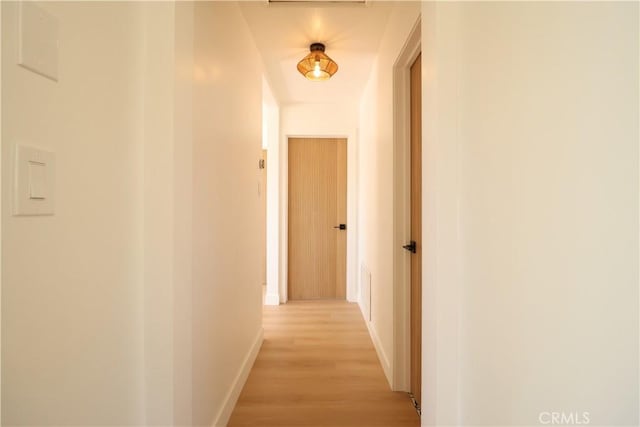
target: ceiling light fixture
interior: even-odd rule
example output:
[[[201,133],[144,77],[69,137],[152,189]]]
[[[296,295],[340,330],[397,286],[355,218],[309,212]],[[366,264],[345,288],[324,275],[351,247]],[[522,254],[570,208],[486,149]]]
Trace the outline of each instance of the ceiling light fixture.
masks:
[[[328,56],[324,53],[325,49],[325,45],[321,43],[314,43],[310,45],[310,53],[306,56],[297,64],[297,68],[300,73],[308,79],[314,81],[320,81],[327,80],[338,71],[338,65]]]

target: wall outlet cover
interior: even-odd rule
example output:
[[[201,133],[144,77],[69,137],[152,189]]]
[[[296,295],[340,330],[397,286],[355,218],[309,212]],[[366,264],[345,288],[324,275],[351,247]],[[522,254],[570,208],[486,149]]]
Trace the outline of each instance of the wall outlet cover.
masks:
[[[58,78],[59,23],[56,17],[32,1],[24,1],[19,3],[19,13],[18,64],[31,71],[57,82]]]

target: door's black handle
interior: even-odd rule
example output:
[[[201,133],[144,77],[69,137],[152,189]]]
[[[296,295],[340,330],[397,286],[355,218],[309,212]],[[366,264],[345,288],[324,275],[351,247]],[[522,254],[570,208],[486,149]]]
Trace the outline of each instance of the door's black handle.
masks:
[[[334,226],[333,228],[342,230],[346,230],[346,224],[339,224],[338,226]]]
[[[412,253],[416,253],[416,242],[414,241],[410,241],[410,243],[406,245],[403,245],[403,248],[411,252]]]

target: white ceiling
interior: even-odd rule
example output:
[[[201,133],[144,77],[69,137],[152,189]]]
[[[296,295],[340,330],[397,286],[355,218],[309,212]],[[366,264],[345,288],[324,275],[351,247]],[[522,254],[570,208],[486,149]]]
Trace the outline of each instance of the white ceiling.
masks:
[[[275,96],[282,105],[298,103],[351,103],[358,102],[370,73],[391,8],[387,2],[370,2],[366,4],[338,4],[306,3],[271,4],[261,2],[241,2],[241,9],[254,37],[257,48],[261,52],[266,69],[267,77]],[[319,42],[326,44],[326,53],[338,64],[339,70],[329,81],[313,82],[304,78],[296,69],[297,62],[309,52],[309,44]]]

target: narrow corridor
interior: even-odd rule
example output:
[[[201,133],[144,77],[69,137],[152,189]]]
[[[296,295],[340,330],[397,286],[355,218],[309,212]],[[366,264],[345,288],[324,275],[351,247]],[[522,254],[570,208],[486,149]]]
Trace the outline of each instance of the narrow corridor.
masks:
[[[342,301],[317,301],[291,302],[284,305],[264,307],[265,340],[229,422],[229,427],[253,426],[315,426],[320,427],[375,426],[386,427],[419,426],[419,419],[406,393],[392,392],[386,380],[358,306]]]

